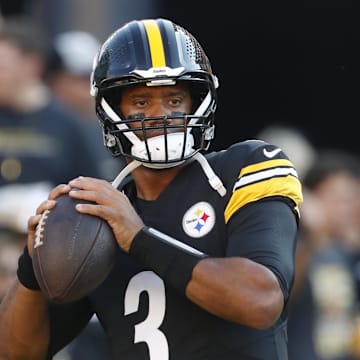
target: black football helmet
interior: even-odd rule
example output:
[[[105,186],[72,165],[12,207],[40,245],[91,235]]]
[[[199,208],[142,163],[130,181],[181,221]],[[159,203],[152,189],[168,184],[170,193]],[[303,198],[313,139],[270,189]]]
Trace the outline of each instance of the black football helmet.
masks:
[[[174,166],[190,158],[200,151],[207,150],[214,135],[214,114],[217,104],[216,90],[218,86],[218,80],[212,71],[210,63],[204,51],[199,43],[187,30],[169,20],[160,18],[135,21],[129,22],[114,32],[103,44],[95,58],[91,80],[91,93],[95,98],[97,115],[102,125],[105,145],[111,150],[114,155],[122,155],[141,162],[143,165],[154,168],[164,168]],[[121,92],[125,87],[141,84],[148,86],[174,85],[179,82],[186,82],[189,86],[192,98],[193,106],[192,114],[175,113],[171,114],[171,118],[183,119],[176,132],[171,131],[167,132],[168,120],[170,116],[148,117],[137,117],[136,121],[141,120],[142,125],[141,129],[144,135],[142,140],[135,134],[135,130],[127,125],[134,119],[124,119],[119,108]],[[155,119],[161,124],[156,128],[162,129],[163,135],[151,138],[146,136],[147,121]]]

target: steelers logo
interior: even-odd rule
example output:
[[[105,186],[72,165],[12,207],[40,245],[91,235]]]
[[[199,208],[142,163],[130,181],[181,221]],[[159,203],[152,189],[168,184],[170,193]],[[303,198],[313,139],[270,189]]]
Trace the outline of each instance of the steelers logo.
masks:
[[[215,222],[215,212],[213,208],[209,203],[205,202],[199,202],[192,206],[184,215],[182,223],[185,233],[189,236],[195,238],[199,238],[207,234],[211,231],[214,226]]]

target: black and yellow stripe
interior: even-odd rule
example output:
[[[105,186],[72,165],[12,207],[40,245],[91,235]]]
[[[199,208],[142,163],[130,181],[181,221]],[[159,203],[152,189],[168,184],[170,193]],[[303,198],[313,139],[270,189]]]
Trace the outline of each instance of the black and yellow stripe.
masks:
[[[257,201],[265,198],[279,196],[287,197],[293,200],[297,209],[302,200],[302,194],[301,185],[296,172],[291,162],[285,159],[273,159],[275,160],[266,161],[244,167],[239,174],[238,181],[234,184],[233,193],[225,210],[225,221],[228,222],[232,215],[239,209],[251,202]]]
[[[166,67],[166,61],[164,47],[160,29],[157,22],[154,20],[143,20],[142,22],[145,28],[148,40],[152,64],[152,67]]]

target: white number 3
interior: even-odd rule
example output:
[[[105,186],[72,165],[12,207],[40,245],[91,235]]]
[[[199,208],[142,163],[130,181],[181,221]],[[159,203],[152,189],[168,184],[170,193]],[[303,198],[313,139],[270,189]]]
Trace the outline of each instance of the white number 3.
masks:
[[[148,292],[149,304],[149,309],[147,318],[142,322],[136,325],[135,326],[135,332],[134,343],[145,342],[149,348],[150,360],[169,360],[169,353],[167,340],[163,332],[158,329],[164,319],[166,302],[165,299],[165,289],[164,284],[161,278],[151,271],[145,271],[138,274],[131,279],[128,285],[125,295],[124,308],[125,316],[138,311],[140,294],[144,291]]]

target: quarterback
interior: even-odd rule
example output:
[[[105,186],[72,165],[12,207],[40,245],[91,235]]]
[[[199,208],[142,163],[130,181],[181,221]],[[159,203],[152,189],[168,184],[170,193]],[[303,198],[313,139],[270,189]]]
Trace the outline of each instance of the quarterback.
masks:
[[[111,342],[113,359],[130,360],[256,360],[287,360],[287,304],[294,281],[294,257],[299,216],[298,207],[302,200],[301,184],[291,161],[279,147],[257,140],[241,141],[221,151],[208,151],[214,135],[218,80],[201,45],[187,30],[169,20],[160,18],[131,21],[117,30],[104,42],[95,58],[91,82],[91,90],[106,145],[115,156],[125,157],[128,164],[113,182],[87,177],[79,177],[55,187],[29,220],[27,248],[19,261],[18,277],[0,307],[0,359],[50,359],[82,330],[92,316],[96,314]],[[100,286],[79,301],[67,304],[53,304],[48,302],[40,290],[33,272],[31,258],[35,229],[43,212],[56,206],[56,198],[65,193],[80,200],[90,200],[96,204],[78,204],[77,211],[98,216],[106,220],[113,230],[118,246],[117,260],[110,274]],[[225,126],[225,119],[218,126]]]

